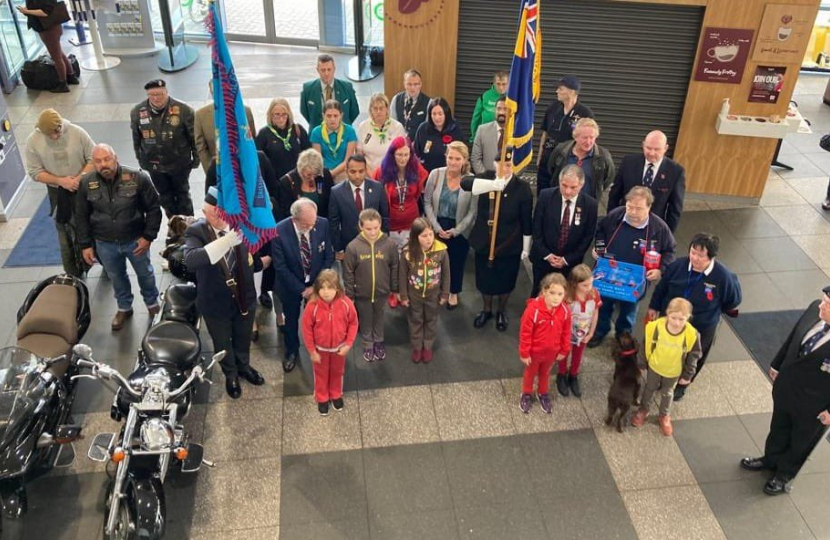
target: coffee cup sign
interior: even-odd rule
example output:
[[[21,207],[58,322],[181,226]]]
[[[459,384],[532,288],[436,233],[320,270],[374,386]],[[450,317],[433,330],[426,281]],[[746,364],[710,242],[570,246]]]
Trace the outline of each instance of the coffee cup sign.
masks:
[[[792,33],[792,27],[789,25],[792,20],[792,15],[785,15],[781,17],[781,21],[782,25],[778,29],[777,33],[777,37],[779,41],[785,41],[789,38]]]
[[[708,49],[707,54],[710,58],[713,58],[721,62],[730,62],[736,58],[740,49],[739,45],[733,44],[731,45],[719,45]]]
[[[812,5],[793,5],[793,3],[770,3],[765,6],[764,11],[758,31],[758,37],[754,44],[752,52],[752,60],[760,64],[772,65],[793,64],[800,64],[803,58],[812,34],[813,25],[816,15],[816,7]]]
[[[711,27],[706,27],[702,33],[694,79],[700,81],[739,84],[743,74],[747,57],[752,43],[754,31],[749,29],[742,29]]]

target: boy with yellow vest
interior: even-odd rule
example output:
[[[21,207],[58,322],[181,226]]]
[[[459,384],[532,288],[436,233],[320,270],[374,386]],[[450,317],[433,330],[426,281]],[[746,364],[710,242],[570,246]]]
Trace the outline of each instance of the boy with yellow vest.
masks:
[[[673,430],[669,414],[673,398],[674,388],[679,380],[681,384],[688,384],[695,372],[697,362],[702,352],[699,332],[689,323],[692,313],[692,304],[685,299],[679,297],[671,300],[666,309],[666,316],[648,323],[645,330],[644,351],[648,367],[645,388],[642,397],[640,409],[634,414],[631,424],[636,427],[642,426],[648,415],[651,402],[656,391],[660,398],[658,423],[664,436],[671,436]]]

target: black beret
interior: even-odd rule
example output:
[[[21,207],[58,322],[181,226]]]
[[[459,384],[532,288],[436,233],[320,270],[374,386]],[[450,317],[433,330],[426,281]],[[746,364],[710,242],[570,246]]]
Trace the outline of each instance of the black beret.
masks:
[[[150,81],[144,85],[144,89],[147,90],[155,88],[166,88],[166,81],[162,79],[155,79]]]

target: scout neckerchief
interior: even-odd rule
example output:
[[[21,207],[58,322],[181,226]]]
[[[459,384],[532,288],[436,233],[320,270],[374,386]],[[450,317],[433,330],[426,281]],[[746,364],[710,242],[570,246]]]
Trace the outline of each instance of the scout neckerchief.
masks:
[[[329,132],[325,122],[324,122],[321,127],[323,139],[325,145],[333,157],[336,156],[339,149],[342,144],[343,140],[343,136],[345,131],[345,125],[341,122],[337,132],[337,139],[336,144],[333,148],[330,141]]]
[[[292,147],[290,142],[291,132],[291,126],[286,127],[287,134],[285,137],[281,136],[277,130],[273,126],[268,125],[269,130],[282,142],[284,147],[285,151],[290,151]]]
[[[391,119],[387,118],[387,120],[379,127],[377,127],[373,120],[370,120],[370,125],[375,135],[378,139],[381,144],[385,144],[387,139],[388,129],[391,124]]]

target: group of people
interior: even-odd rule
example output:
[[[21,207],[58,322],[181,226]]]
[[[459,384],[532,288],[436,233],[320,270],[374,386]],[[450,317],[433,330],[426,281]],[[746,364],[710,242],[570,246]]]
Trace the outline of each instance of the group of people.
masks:
[[[532,296],[520,321],[519,358],[526,366],[519,406],[527,414],[535,394],[544,413],[553,411],[547,383],[552,369],[557,368],[556,389],[563,396],[582,396],[578,377],[584,348],[599,346],[614,326],[617,334],[634,330],[638,304],[601,296],[584,261],[601,257],[642,266],[657,254],[644,277],[654,288],[647,310],[644,355],[648,362],[645,396],[631,423],[643,425],[653,395],[661,397],[658,422],[664,434],[671,435],[670,405],[683,396],[703,367],[714,342],[721,313],[734,314],[742,298],[737,277],[718,260],[719,238],[702,232],[692,239],[687,256],[676,258],[675,232],[683,209],[684,169],[666,156],[667,137],[658,130],[645,135],[641,153],[625,156],[617,169],[608,151],[596,143],[600,128],[590,109],[579,101],[580,81],[569,74],[558,81],[557,102],[545,110],[535,205],[530,185],[514,174],[511,149],[502,152],[507,74],[496,73],[492,87],[478,99],[469,140],[465,138],[445,99],[424,96],[419,72],[406,71],[403,90],[390,99],[379,93],[369,99],[369,118],[353,127],[360,109],[352,85],[335,77],[334,58],[321,54],[316,65],[319,78],[304,84],[300,104],[309,130],[297,123],[287,99],[273,99],[258,133],[248,109],[247,127],[255,137],[261,171],[277,222],[277,237],[256,253],[249,252],[217,211],[216,146],[212,104],[196,110],[170,96],[162,78],[146,83],[147,99],[136,105],[130,115],[135,154],[142,169],[125,167],[108,144],[95,145],[87,133],[51,109],[43,111],[26,147],[29,176],[49,186],[65,271],[80,277],[98,260],[112,281],[118,308],[111,329],[120,330],[132,314],[133,299],[125,261],[135,268],[142,297],[152,317],[159,311],[158,296],[149,250],[159,231],[163,208],[168,217],[194,214],[189,185],[190,171],[201,164],[207,175],[203,215],[185,231],[185,265],[197,276],[198,304],[216,349],[228,351],[222,365],[229,396],[241,396],[240,379],[259,386],[265,379],[250,363],[250,343],[258,337],[254,321],[258,302],[277,311],[285,342],[284,371],[291,372],[299,360],[301,334],[313,366],[318,412],[342,409],[344,359],[360,332],[365,362],[385,360],[384,310],[403,306],[408,312],[412,362],[427,364],[433,360],[440,307],[457,308],[469,251],[474,250],[475,283],[483,305],[472,323],[481,330],[494,318],[497,332],[509,329],[506,307],[524,259],[532,266]],[[263,273],[258,293],[253,275]]]

